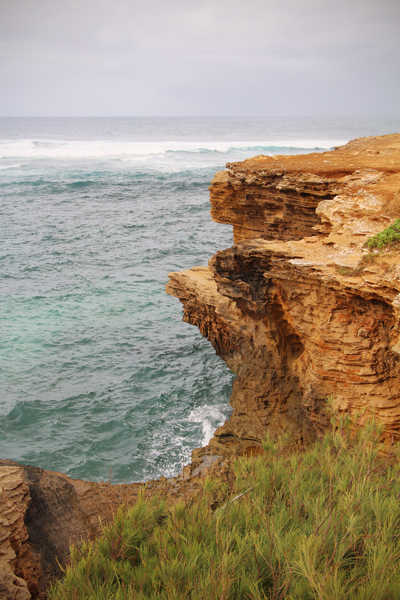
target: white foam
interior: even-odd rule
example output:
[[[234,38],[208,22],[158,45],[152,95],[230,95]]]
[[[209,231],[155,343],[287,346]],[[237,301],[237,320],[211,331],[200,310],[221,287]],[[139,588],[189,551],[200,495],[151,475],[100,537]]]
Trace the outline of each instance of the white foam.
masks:
[[[145,159],[156,156],[167,158],[169,153],[228,153],[242,151],[250,152],[252,148],[257,153],[275,153],[280,148],[309,150],[314,149],[329,149],[335,146],[345,144],[346,140],[303,140],[234,141],[222,142],[215,141],[205,142],[201,141],[183,142],[179,141],[145,142],[113,141],[85,141],[41,140],[0,140],[0,158],[27,158],[68,159],[103,158],[126,159]]]
[[[16,163],[18,164],[5,165],[1,166],[0,164],[0,170],[4,170],[8,169],[17,168],[21,167],[23,163]]]
[[[202,434],[203,432],[202,446],[207,445],[214,433],[216,429],[224,423],[226,419],[226,417],[217,406],[205,405],[204,406],[198,407],[192,410],[188,418],[189,422],[198,423],[202,425]]]

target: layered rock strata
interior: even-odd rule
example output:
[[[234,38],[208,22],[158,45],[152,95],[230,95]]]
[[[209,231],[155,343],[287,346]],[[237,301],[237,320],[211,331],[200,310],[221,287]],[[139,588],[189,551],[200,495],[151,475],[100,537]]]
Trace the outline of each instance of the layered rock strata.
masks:
[[[24,520],[29,500],[29,494],[28,487],[23,477],[22,467],[11,465],[0,469],[0,598],[15,600],[28,600],[30,595],[25,577],[30,575],[26,570],[26,556],[29,551],[27,545],[28,535]]]
[[[166,292],[180,299],[184,308],[183,320],[197,326],[213,345],[217,353],[237,375],[231,396],[232,416],[215,434],[210,446],[220,453],[241,452],[261,442],[266,432],[277,433],[288,431],[300,445],[311,440],[330,425],[325,410],[327,397],[331,397],[336,409],[362,413],[361,420],[374,412],[394,436],[400,432],[400,256],[397,247],[373,256],[365,247],[367,238],[384,229],[400,216],[400,134],[358,139],[330,152],[293,156],[257,157],[238,163],[228,164],[226,171],[217,173],[210,188],[211,214],[214,221],[232,224],[235,245],[214,255],[207,266],[170,274]]]
[[[98,483],[73,480],[63,474],[44,470],[39,468],[21,465],[5,460],[0,460],[0,599],[15,600],[27,600],[32,597],[37,598],[45,597],[49,582],[55,577],[60,576],[69,559],[69,547],[72,542],[93,538],[101,531],[102,524],[106,524],[117,507],[123,503],[128,505],[135,502],[143,484],[113,486],[106,483]]]

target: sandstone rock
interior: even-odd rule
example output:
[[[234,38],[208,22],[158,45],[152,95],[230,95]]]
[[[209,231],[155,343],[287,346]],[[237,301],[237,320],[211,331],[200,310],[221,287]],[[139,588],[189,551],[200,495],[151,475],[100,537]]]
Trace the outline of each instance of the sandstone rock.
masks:
[[[184,307],[184,320],[197,326],[213,345],[217,353],[237,375],[231,397],[233,414],[228,422],[217,430],[209,448],[220,454],[242,453],[260,443],[267,430],[274,434],[290,431],[295,442],[305,444],[330,425],[325,414],[326,398],[332,395],[336,409],[377,414],[389,432],[400,433],[400,305],[399,252],[396,248],[375,258],[373,266],[364,264],[364,241],[400,217],[400,134],[375,138],[361,138],[331,152],[289,157],[260,157],[227,165],[227,171],[218,173],[210,186],[213,221],[233,224],[235,246],[219,252],[209,261],[209,266],[171,274],[166,292],[179,298]]]
[[[102,525],[108,522],[118,506],[122,504],[128,505],[135,502],[144,484],[137,484],[113,486],[109,484],[73,480],[62,474],[28,466],[18,465],[9,461],[0,461],[0,598],[23,600],[45,596],[48,583],[55,577],[59,577],[69,558],[69,547],[72,542],[93,538],[101,531]]]
[[[28,535],[24,522],[24,517],[27,509],[29,498],[28,487],[24,481],[22,469],[17,466],[0,467],[0,598],[6,600],[27,600],[31,597],[27,583],[22,576],[26,575],[24,568],[24,560]]]
[[[227,164],[227,171],[217,173],[210,188],[211,214],[214,221],[233,225],[234,242],[256,238],[284,240],[297,240],[315,235],[315,230],[325,233],[335,232],[364,235],[378,231],[389,225],[391,206],[400,187],[400,175],[398,171],[398,135],[361,138],[331,152],[304,155],[272,157],[260,156],[237,163]]]

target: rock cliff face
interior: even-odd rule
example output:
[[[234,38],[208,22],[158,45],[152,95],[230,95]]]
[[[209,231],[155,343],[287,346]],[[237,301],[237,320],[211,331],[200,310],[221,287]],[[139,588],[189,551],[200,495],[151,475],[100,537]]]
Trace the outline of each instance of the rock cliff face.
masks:
[[[366,239],[384,229],[400,216],[400,134],[386,136],[358,139],[330,152],[293,156],[258,157],[226,166],[227,170],[216,174],[210,188],[211,214],[214,221],[232,224],[235,245],[214,255],[207,266],[170,274],[166,292],[180,299],[184,308],[183,320],[197,326],[213,345],[217,353],[237,375],[231,398],[233,413],[229,421],[216,431],[209,449],[220,453],[243,452],[260,443],[267,430],[274,434],[289,431],[298,444],[304,444],[329,426],[325,413],[326,397],[331,396],[336,409],[354,412],[375,413],[393,435],[400,433],[400,252],[396,247],[372,257],[365,247]]]
[[[19,465],[10,461],[0,460],[0,600],[26,600],[45,597],[48,584],[54,577],[60,576],[69,556],[69,546],[72,542],[95,537],[101,530],[101,523],[105,524],[118,506],[123,503],[128,505],[134,503],[144,484],[137,484],[113,486],[106,483],[98,483],[73,480],[63,474],[44,470],[39,468]]]
[[[11,465],[0,469],[0,598],[16,600],[28,600],[30,595],[25,577],[25,560],[29,550],[27,546],[28,535],[24,520],[29,500],[29,494],[28,487],[24,480],[21,467]]]

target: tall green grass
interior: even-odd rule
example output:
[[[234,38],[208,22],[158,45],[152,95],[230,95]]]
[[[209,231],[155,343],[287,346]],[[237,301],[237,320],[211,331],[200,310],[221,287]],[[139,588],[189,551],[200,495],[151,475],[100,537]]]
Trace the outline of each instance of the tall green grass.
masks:
[[[308,450],[295,452],[286,450],[286,439],[267,439],[264,445],[266,455],[238,460],[236,467],[237,500],[231,500],[214,512],[210,509],[217,483],[206,480],[202,495],[192,504],[178,503],[169,511],[158,497],[148,501],[142,497],[134,508],[118,511],[114,522],[98,540],[71,549],[71,565],[66,569],[64,579],[53,586],[49,595],[51,600],[123,600],[127,599],[204,600],[262,599],[287,600],[400,600],[400,468],[396,446],[382,453],[380,427],[372,420],[363,429],[352,425],[348,417],[332,418],[333,430]]]

